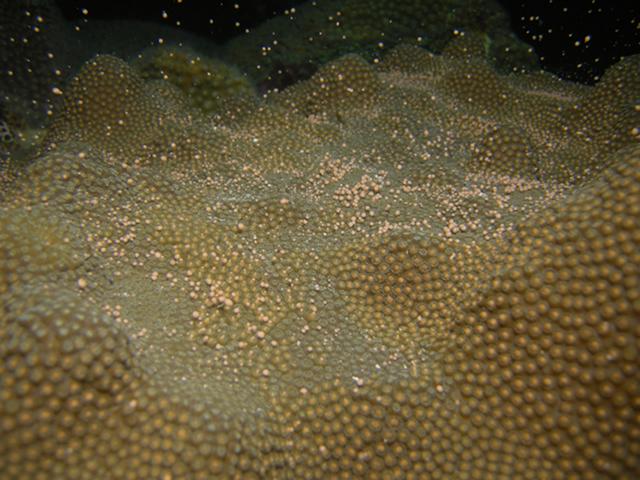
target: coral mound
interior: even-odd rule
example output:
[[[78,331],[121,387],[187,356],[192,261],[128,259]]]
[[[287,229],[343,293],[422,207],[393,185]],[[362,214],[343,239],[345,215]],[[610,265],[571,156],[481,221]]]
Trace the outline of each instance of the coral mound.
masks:
[[[13,181],[3,184],[0,229],[0,477],[16,479],[402,478],[413,479],[636,479],[640,477],[640,111],[637,93],[638,59],[633,56],[617,65],[594,87],[576,86],[544,73],[503,75],[484,60],[479,43],[454,44],[440,56],[412,46],[400,45],[375,65],[352,53],[322,67],[311,79],[261,99],[251,94],[224,99],[212,116],[201,115],[177,87],[162,80],[143,80],[129,64],[110,55],[92,58],[65,88],[62,106],[41,152]]]
[[[234,68],[218,60],[214,60],[198,54],[186,47],[177,47],[157,46],[148,49],[141,53],[135,64],[144,79],[161,79],[166,80],[175,85],[188,97],[191,105],[200,109],[204,112],[212,112],[220,105],[221,101],[228,97],[245,94],[249,95],[254,93],[250,81]]]

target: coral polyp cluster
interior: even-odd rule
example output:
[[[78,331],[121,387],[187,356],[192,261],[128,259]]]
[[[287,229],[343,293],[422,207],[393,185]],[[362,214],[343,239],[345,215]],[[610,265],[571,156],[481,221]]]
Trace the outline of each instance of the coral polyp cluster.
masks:
[[[41,151],[4,190],[0,218],[0,477],[16,479],[404,478],[411,479],[637,479],[640,475],[640,141],[639,57],[624,59],[594,87],[575,86],[544,73],[502,75],[463,38],[439,56],[414,46],[399,46],[377,64],[351,53],[323,66],[311,79],[263,97],[248,94],[226,98],[210,117],[191,107],[189,98],[165,80],[144,80],[131,65],[114,56],[100,54],[86,63],[65,89],[60,108]]]
[[[169,82],[176,86],[186,95],[191,105],[207,113],[214,111],[225,98],[245,94],[253,94],[254,90],[248,78],[240,73],[238,69],[219,60],[208,58],[193,51],[186,47],[156,46],[142,52],[134,64],[144,79],[161,79]]]

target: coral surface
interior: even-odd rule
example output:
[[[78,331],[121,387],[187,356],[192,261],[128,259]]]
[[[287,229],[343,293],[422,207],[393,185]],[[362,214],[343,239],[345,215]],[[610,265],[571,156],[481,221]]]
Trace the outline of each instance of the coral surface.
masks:
[[[510,30],[508,17],[502,6],[495,0],[345,0],[323,0],[306,2],[264,23],[246,35],[235,37],[225,44],[222,54],[227,61],[235,63],[258,83],[272,88],[296,82],[314,72],[325,63],[347,53],[357,53],[370,62],[399,44],[414,44],[439,53],[456,34],[467,32],[481,37],[480,53],[501,71],[523,70],[535,70],[539,68],[539,62],[531,46],[519,40]]]
[[[60,109],[40,152],[14,181],[4,183],[0,212],[0,477],[15,479],[403,478],[446,479],[638,479],[640,470],[640,57],[630,57],[613,67],[595,87],[574,86],[543,73],[504,76],[496,71],[471,43],[458,40],[441,56],[413,46],[398,46],[376,65],[352,53],[323,66],[311,79],[262,98],[250,94],[225,99],[213,117],[202,117],[176,87],[162,80],[144,81],[128,63],[105,54],[88,61],[65,89]]]
[[[175,85],[189,98],[191,105],[207,113],[215,110],[223,99],[232,96],[253,93],[253,89],[249,80],[233,67],[220,61],[208,58],[186,47],[174,47],[160,46],[146,49],[139,57],[135,64],[144,79],[163,79]]]

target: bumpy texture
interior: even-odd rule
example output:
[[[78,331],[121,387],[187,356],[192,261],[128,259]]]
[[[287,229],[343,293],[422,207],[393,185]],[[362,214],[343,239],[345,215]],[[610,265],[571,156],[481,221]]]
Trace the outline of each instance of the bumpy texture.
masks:
[[[0,220],[0,477],[16,479],[205,479],[214,478],[637,479],[640,475],[640,173],[638,59],[630,58],[618,65],[594,88],[574,86],[545,74],[502,76],[472,47],[459,42],[441,56],[403,45],[375,66],[352,54],[327,65],[308,81],[262,99],[249,95],[227,99],[211,119],[193,111],[180,91],[162,81],[144,82],[124,61],[103,55],[89,61],[66,89],[62,109],[42,151],[15,182],[5,185]]]
[[[228,61],[237,64],[265,89],[282,87],[306,78],[320,66],[346,53],[356,53],[370,61],[400,44],[406,43],[421,46],[440,53],[456,33],[466,37],[464,42],[502,71],[538,70],[539,62],[531,46],[519,40],[510,30],[508,16],[500,4],[493,0],[479,0],[471,2],[464,0],[324,0],[307,2],[259,26],[248,34],[236,37],[225,45],[221,55]]]
[[[191,105],[198,108],[207,113],[216,109],[222,100],[228,97],[253,93],[253,89],[249,80],[233,67],[218,60],[211,59],[196,52],[186,47],[175,47],[159,46],[150,48],[141,53],[135,64],[141,75],[145,79],[161,79],[166,80],[175,85],[189,98]]]

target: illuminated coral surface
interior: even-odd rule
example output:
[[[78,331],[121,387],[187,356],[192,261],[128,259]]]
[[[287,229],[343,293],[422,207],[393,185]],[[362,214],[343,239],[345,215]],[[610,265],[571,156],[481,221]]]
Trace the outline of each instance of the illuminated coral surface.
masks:
[[[640,57],[630,57],[612,68],[594,88],[565,83],[545,73],[503,76],[477,55],[471,37],[458,37],[441,57],[416,47],[400,46],[375,65],[351,54],[325,65],[310,79],[264,99],[249,95],[225,99],[213,118],[201,116],[177,88],[161,80],[145,82],[125,61],[105,55],[92,58],[64,90],[63,102],[41,152],[15,182],[5,184],[0,223],[0,477],[16,479],[400,478],[499,479],[638,479],[640,472]]]

